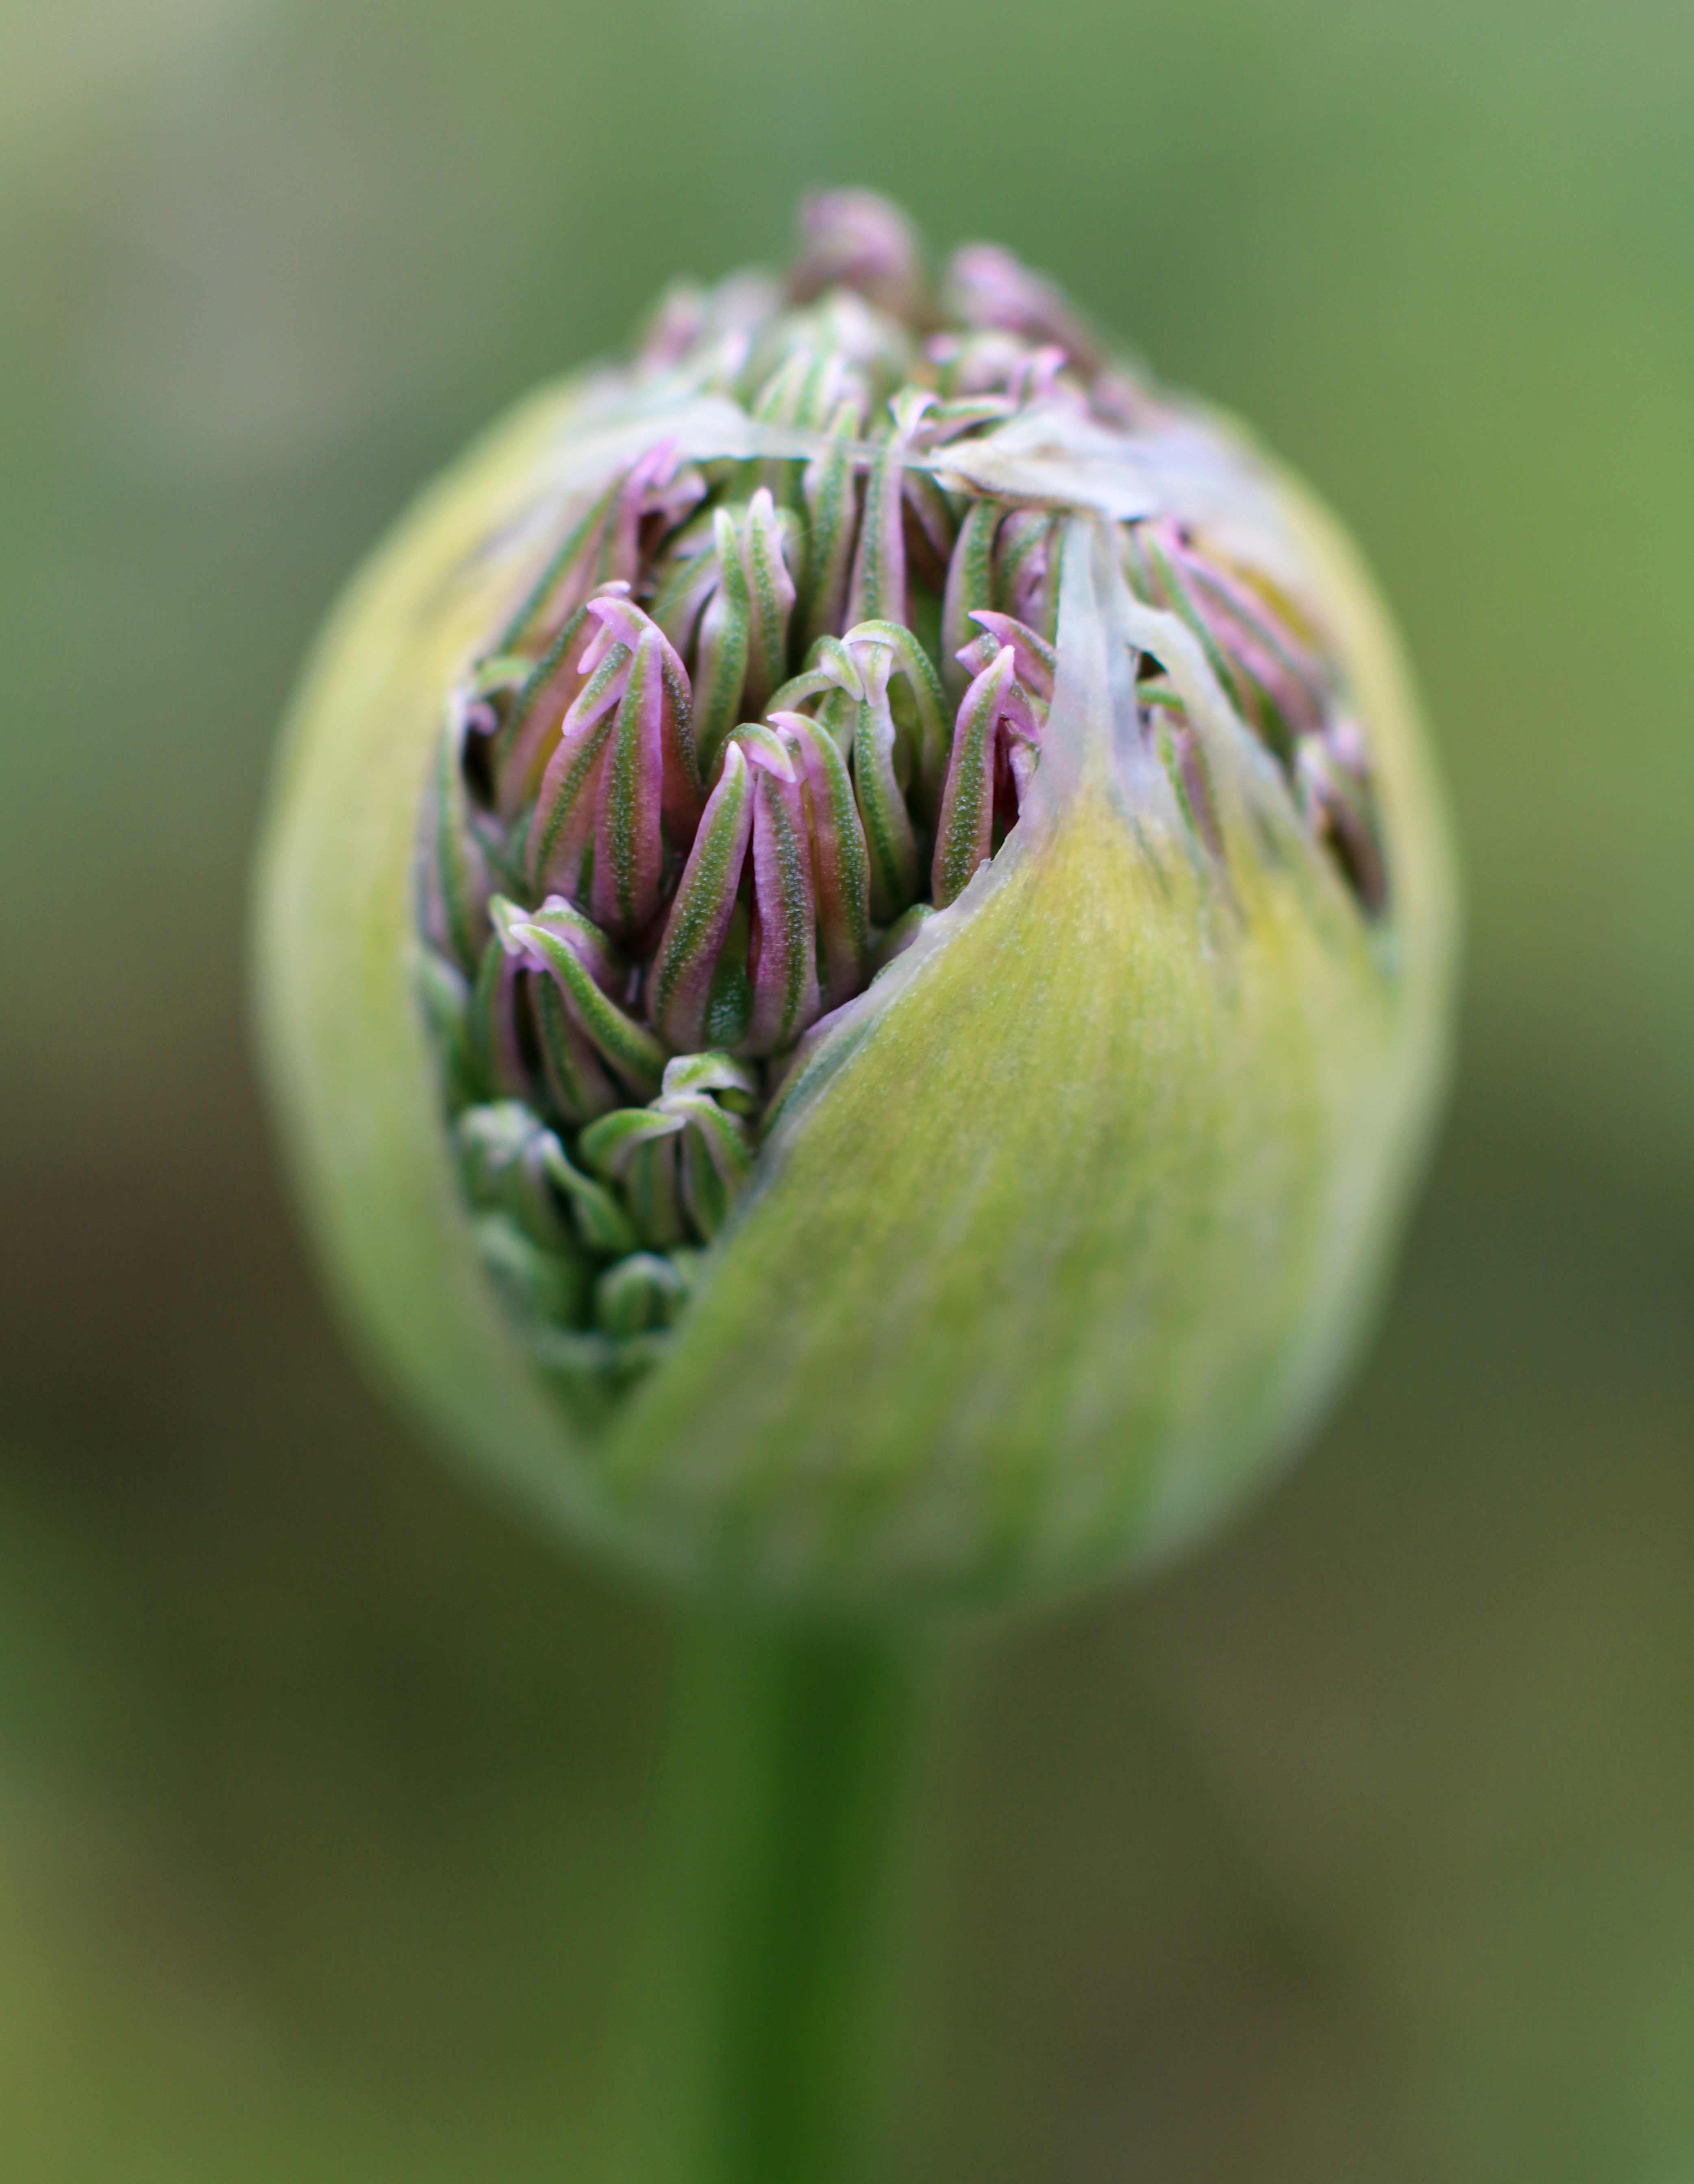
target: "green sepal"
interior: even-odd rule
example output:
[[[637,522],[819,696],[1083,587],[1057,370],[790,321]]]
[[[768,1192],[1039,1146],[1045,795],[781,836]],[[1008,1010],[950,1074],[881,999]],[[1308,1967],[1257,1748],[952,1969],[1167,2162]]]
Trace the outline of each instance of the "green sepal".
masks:
[[[871,959],[873,977],[878,977],[900,955],[917,940],[926,922],[938,913],[933,904],[920,902],[912,905],[889,926],[883,935]]]
[[[885,619],[901,622],[906,613],[906,576],[903,536],[902,444],[894,434],[883,444],[867,472],[849,595],[848,614],[855,621]]]
[[[593,1306],[594,1323],[604,1334],[620,1338],[668,1327],[680,1308],[685,1294],[683,1281],[668,1258],[652,1252],[636,1252],[605,1271],[594,1283]]]
[[[789,618],[796,592],[783,555],[783,530],[789,520],[777,514],[769,491],[762,488],[754,495],[743,522],[749,613],[748,672],[741,697],[741,710],[749,714],[762,710],[786,671]]]
[[[563,1207],[551,1188],[547,1158],[549,1149],[564,1157],[556,1139],[522,1101],[506,1100],[472,1105],[454,1117],[454,1132],[467,1195],[473,1205],[508,1214],[537,1245],[569,1253],[573,1238]]]
[[[862,417],[858,404],[850,398],[837,406],[827,431],[834,446],[809,465],[804,474],[803,493],[808,521],[805,578],[800,602],[802,637],[806,649],[839,626],[848,586],[853,544],[855,488],[850,444],[857,437]]]
[[[548,1322],[562,1324],[576,1320],[585,1308],[589,1290],[589,1274],[582,1260],[564,1251],[548,1249],[535,1242],[509,1213],[499,1211],[476,1216],[473,1224],[476,1248],[487,1271],[519,1322]]]
[[[883,680],[858,701],[854,719],[852,746],[853,778],[869,857],[871,912],[878,921],[889,922],[909,905],[917,891],[918,868],[917,842],[896,764],[896,730]]]
[[[834,738],[818,723],[772,709],[771,718],[794,738],[799,759],[802,795],[811,837],[822,1008],[827,1011],[850,997],[862,985],[870,946],[870,866],[863,826],[847,764]]]
[[[989,499],[973,500],[961,520],[949,571],[944,600],[941,647],[942,682],[956,705],[972,677],[956,655],[978,635],[971,616],[994,604],[994,547],[999,524],[1005,512],[1002,504]]]
[[[549,1133],[542,1150],[542,1166],[549,1182],[568,1204],[582,1244],[591,1253],[616,1257],[635,1249],[639,1240],[627,1216],[603,1184],[583,1174],[571,1163],[557,1138]]]
[[[677,1135],[650,1138],[633,1147],[624,1167],[622,1182],[626,1201],[644,1241],[660,1252],[687,1241],[688,1232],[680,1189]]]
[[[722,745],[740,716],[751,638],[752,604],[734,521],[728,511],[720,507],[714,515],[716,587],[705,607],[701,626],[700,664],[694,695],[696,744],[702,779],[713,779]]]
[[[993,792],[996,725],[1015,662],[1003,649],[989,669],[978,677],[960,711],[955,731],[952,763],[949,778],[949,800],[936,840],[932,888],[935,908],[943,910],[960,894],[989,854],[989,826]]]
[[[1055,635],[1059,586],[1052,563],[1062,549],[1060,518],[1050,511],[1022,508],[1009,513],[997,533],[995,580],[995,602],[1000,610],[1015,616],[1020,613],[1019,589],[1024,567],[1039,554],[1049,556],[1049,575],[1046,588],[1046,637]]]
[[[738,744],[727,746],[722,771],[708,801],[666,924],[648,980],[649,1012],[671,1045],[688,1051],[705,1043],[717,999],[715,977],[735,914],[736,891],[753,822],[754,772]]]
[[[621,1095],[609,1075],[597,1048],[571,1013],[555,980],[543,976],[530,982],[543,1080],[550,1106],[565,1123],[577,1126],[619,1105]]]
[[[577,1144],[581,1157],[600,1175],[620,1178],[626,1172],[636,1148],[675,1134],[685,1126],[683,1117],[653,1106],[620,1109],[601,1117],[582,1132]]]
[[[562,904],[549,904],[550,919],[527,915],[499,897],[491,905],[504,948],[532,953],[558,982],[577,1022],[604,1059],[623,1080],[648,1094],[658,1089],[667,1056],[659,1040],[616,1004],[591,976],[577,950],[558,928],[569,918],[588,927],[589,922]]]
[[[505,655],[484,662],[472,685],[472,695],[487,695],[507,684],[507,670],[521,668],[521,677],[510,678],[515,684],[493,740],[489,760],[496,783],[510,783],[504,802],[509,814],[533,791],[534,774],[527,780],[512,777],[512,765],[517,744],[539,699],[582,638],[588,618],[587,604],[576,608],[534,663]]]
[[[547,608],[565,577],[574,570],[597,533],[603,535],[626,481],[619,471],[580,516],[504,628],[502,635],[492,649],[498,656],[520,653],[539,625],[544,625]]]
[[[441,1073],[443,1103],[450,1114],[477,1097],[480,1088],[480,1071],[471,1046],[469,1023],[471,988],[460,968],[432,949],[426,948],[420,952],[417,983],[421,1008],[434,1045]]]
[[[476,1095],[482,1098],[523,1097],[530,1087],[515,1044],[515,1028],[509,1014],[511,960],[498,931],[487,941],[470,994],[466,1013],[466,1042]],[[491,910],[501,899],[491,898]]]
[[[951,731],[943,688],[930,659],[911,630],[900,623],[883,619],[868,619],[848,631],[842,643],[848,647],[868,643],[886,646],[893,655],[894,670],[900,677],[916,717],[917,735],[916,773],[919,804],[928,822],[932,823],[948,764]]]
[[[471,826],[462,772],[465,726],[462,707],[453,705],[447,710],[438,744],[432,805],[432,877],[442,936],[460,967],[468,973],[475,972],[488,933],[487,903],[491,887],[486,863]]]
[[[571,743],[568,760],[552,779],[544,779],[526,841],[525,855],[530,888],[538,892],[545,885],[560,844],[585,796],[591,792],[606,744],[614,734],[619,709],[602,704],[609,692],[630,666],[632,649],[615,641],[597,666],[572,709],[593,722],[588,734]],[[563,748],[554,753],[555,760],[564,760]],[[580,888],[580,882],[571,875],[572,888]]]
[[[711,1092],[722,1098],[727,1093],[750,1102],[758,1100],[760,1087],[757,1073],[749,1065],[723,1051],[708,1050],[677,1056],[666,1065],[661,1091],[665,1097],[685,1092]]]

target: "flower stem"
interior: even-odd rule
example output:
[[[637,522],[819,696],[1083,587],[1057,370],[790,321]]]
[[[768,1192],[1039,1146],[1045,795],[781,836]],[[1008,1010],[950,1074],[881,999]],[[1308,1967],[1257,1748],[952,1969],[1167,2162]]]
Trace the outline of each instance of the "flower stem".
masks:
[[[885,1913],[912,1751],[917,1676],[911,1644],[846,1629],[699,1621],[688,1631],[681,1665],[660,1852],[655,1925],[635,2026],[634,2158],[624,2172],[644,2184],[847,2184],[863,2170],[877,2090]]]

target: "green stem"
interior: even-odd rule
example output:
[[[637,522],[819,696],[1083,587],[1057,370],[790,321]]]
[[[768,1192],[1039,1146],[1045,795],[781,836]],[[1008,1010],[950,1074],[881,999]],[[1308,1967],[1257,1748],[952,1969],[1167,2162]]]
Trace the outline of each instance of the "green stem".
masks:
[[[649,1982],[635,2028],[638,2156],[626,2173],[649,2184],[843,2184],[861,2175],[875,2101],[885,1908],[911,1752],[916,1679],[910,1645],[839,1629],[699,1622],[688,1634],[680,1676]]]

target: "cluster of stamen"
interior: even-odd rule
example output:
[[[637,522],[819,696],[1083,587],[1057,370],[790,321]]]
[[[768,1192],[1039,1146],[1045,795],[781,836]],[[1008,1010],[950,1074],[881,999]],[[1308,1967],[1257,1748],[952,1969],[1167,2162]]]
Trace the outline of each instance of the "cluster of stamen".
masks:
[[[1057,294],[995,250],[961,251],[937,308],[902,224],[873,199],[822,200],[786,298],[755,311],[685,294],[666,305],[635,372],[724,395],[808,453],[692,461],[660,439],[585,506],[560,510],[564,541],[505,630],[453,696],[430,804],[425,892],[426,994],[445,1060],[446,1097],[481,1249],[543,1363],[582,1403],[610,1401],[652,1363],[754,1164],[761,1119],[805,1034],[856,995],[1000,850],[1035,776],[1055,683],[1063,510],[943,488],[934,460],[1034,409],[1066,408],[1119,432],[1157,418],[1156,398],[1107,366]],[[1118,527],[1130,588],[1192,631],[1225,698],[1283,766],[1297,804],[1370,913],[1384,891],[1362,748],[1339,704],[1335,671],[1289,604],[1164,519]],[[1203,854],[1222,855],[1206,760],[1181,698],[1155,659],[1140,658],[1140,720]]]

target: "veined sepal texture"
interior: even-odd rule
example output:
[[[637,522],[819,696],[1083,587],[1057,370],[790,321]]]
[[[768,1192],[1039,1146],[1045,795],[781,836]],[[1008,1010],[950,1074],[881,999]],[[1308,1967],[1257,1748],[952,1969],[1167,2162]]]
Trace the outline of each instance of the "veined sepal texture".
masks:
[[[690,1584],[823,1607],[992,1607],[1040,1600],[1167,1554],[1236,1502],[1308,1432],[1357,1350],[1390,1268],[1446,1076],[1456,896],[1440,801],[1396,639],[1350,545],[1331,518],[1225,421],[1172,404],[1157,434],[1112,430],[1034,405],[1005,428],[919,453],[853,442],[861,525],[876,521],[878,465],[911,461],[966,514],[986,495],[1045,520],[1057,573],[1039,764],[1021,772],[1017,824],[872,983],[781,1056],[758,1155],[654,1368],[596,1415],[561,1400],[492,1279],[443,1101],[420,916],[419,836],[448,696],[512,616],[558,545],[560,510],[608,487],[662,440],[681,463],[819,463],[826,436],[755,418],[717,391],[599,374],[533,396],[423,496],[339,606],[306,675],[280,760],[258,883],[257,986],[261,1044],[293,1172],[330,1279],[377,1366],[441,1441],[570,1531]],[[1365,735],[1385,900],[1314,838],[1273,750],[1248,727],[1207,632],[1124,555],[1125,522],[1184,520],[1316,612]],[[994,658],[939,662],[956,737]],[[1179,763],[1147,727],[1147,662],[1185,741]]]

